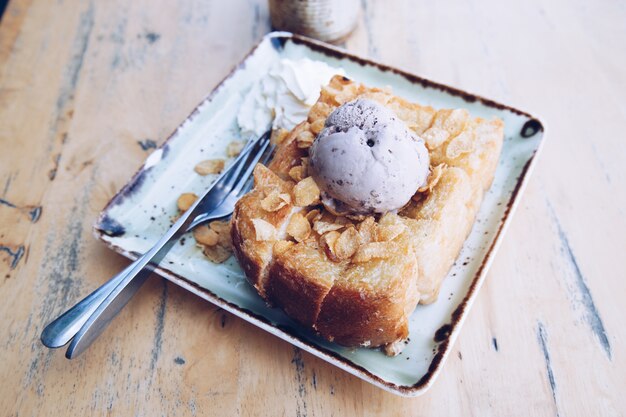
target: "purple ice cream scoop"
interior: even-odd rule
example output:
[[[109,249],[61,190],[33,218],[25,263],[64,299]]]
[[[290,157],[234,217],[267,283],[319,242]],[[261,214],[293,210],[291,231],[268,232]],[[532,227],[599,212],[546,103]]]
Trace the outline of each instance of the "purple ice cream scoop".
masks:
[[[389,109],[369,99],[358,99],[341,105],[329,115],[322,130],[310,148],[310,168],[311,174],[322,191],[322,200],[326,207],[337,213],[365,214],[380,213],[396,210],[404,206],[421,186],[426,183],[429,170],[429,156],[423,140],[413,132]]]

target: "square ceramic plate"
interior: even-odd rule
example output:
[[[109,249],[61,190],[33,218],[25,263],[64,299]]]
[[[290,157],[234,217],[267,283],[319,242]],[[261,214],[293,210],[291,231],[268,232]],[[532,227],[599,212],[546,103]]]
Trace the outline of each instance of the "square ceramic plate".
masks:
[[[438,301],[430,305],[417,307],[410,320],[410,340],[401,355],[391,358],[376,350],[346,348],[322,340],[299,326],[278,309],[269,309],[247,282],[234,258],[219,266],[208,261],[190,238],[175,247],[156,270],[159,274],[199,296],[283,339],[363,379],[391,392],[406,396],[416,396],[426,391],[432,384],[448,354],[489,267],[535,161],[543,136],[543,124],[525,112],[370,61],[325,44],[286,33],[271,33],[266,36],[232,72],[208,96],[175,131],[162,146],[151,154],[134,177],[107,205],[95,226],[95,235],[112,249],[132,259],[149,249],[169,227],[171,217],[176,214],[176,199],[183,192],[202,192],[215,178],[193,175],[192,169],[200,160],[224,156],[227,144],[240,135],[236,122],[236,116],[244,94],[279,59],[308,57],[345,70],[347,76],[368,86],[391,87],[395,95],[437,108],[466,108],[473,115],[485,118],[500,117],[505,123],[505,139],[500,161],[492,187],[484,199],[476,222],[455,264],[444,281]]]

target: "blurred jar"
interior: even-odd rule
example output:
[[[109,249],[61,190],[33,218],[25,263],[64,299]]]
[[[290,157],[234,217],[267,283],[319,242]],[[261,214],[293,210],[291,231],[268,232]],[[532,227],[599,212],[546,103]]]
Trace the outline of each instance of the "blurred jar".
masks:
[[[282,30],[318,39],[327,42],[339,42],[345,39],[356,27],[361,11],[360,0],[269,0],[270,13],[273,29]]]

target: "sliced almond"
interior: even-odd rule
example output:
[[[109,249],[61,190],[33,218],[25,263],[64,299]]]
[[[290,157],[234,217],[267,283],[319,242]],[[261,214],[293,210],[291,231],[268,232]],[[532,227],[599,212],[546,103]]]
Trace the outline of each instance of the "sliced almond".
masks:
[[[357,230],[359,233],[359,239],[361,244],[370,243],[374,238],[374,234],[377,226],[373,217],[369,216],[364,220],[357,225]]]
[[[203,225],[196,227],[193,231],[193,236],[197,243],[201,245],[214,246],[218,244],[219,240],[219,236],[217,232],[210,229],[208,225]]]
[[[390,241],[394,239],[406,230],[406,226],[402,220],[398,215],[394,213],[388,212],[380,218],[374,234],[374,239],[379,242]]]
[[[213,230],[219,234],[229,234],[230,232],[230,221],[225,221],[218,220],[210,222],[209,227]]]
[[[375,240],[379,242],[391,241],[401,234],[406,230],[406,226],[402,223],[387,225],[379,225],[376,229]]]
[[[320,239],[320,245],[324,250],[328,258],[333,261],[337,262],[341,260],[336,256],[334,251],[335,243],[341,234],[336,231],[330,231],[322,236]]]
[[[464,131],[457,136],[451,140],[446,149],[446,157],[450,159],[454,159],[466,153],[471,153],[474,149],[474,144],[472,139],[472,135],[468,132]]]
[[[441,178],[445,169],[447,168],[447,164],[441,163],[432,169],[427,180],[427,182],[424,186],[419,188],[418,192],[432,191],[432,190],[437,184]],[[418,202],[419,200],[413,200]]]
[[[348,90],[344,90],[337,93],[334,98],[336,102],[340,105],[341,105],[349,101],[354,98],[354,94],[352,91]]]
[[[274,243],[273,250],[274,254],[279,255],[285,252],[294,245],[295,245],[295,243],[291,241],[279,240]]]
[[[282,143],[287,137],[289,133],[289,131],[285,129],[281,128],[280,129],[276,129],[272,131],[272,133],[270,141],[272,144],[278,145]]]
[[[359,247],[359,236],[356,228],[352,226],[343,231],[334,243],[334,253],[337,258],[343,260],[347,259],[353,256]]]
[[[344,214],[343,214],[346,218],[354,222],[360,222],[366,219],[368,216],[364,214],[354,214],[346,213]]]
[[[301,181],[304,177],[304,170],[302,165],[298,165],[300,166],[295,166],[290,169],[288,173],[291,178],[295,181],[297,182]]]
[[[338,86],[334,86],[326,85],[327,86],[323,86],[320,92],[320,97],[325,97],[333,100],[334,101],[337,95],[341,90],[335,87],[337,87]],[[308,119],[310,122],[314,120],[311,116],[310,114]]]
[[[295,206],[303,207],[320,203],[320,190],[315,182],[312,177],[307,177],[299,182],[295,185],[293,190],[295,198]]]
[[[310,127],[311,131],[314,135],[318,135],[322,130],[324,128],[325,120],[326,119],[318,119],[313,122],[312,122]]]
[[[331,112],[332,112],[333,108],[326,103],[321,101],[317,101],[311,108],[308,116],[311,120],[326,119]]]
[[[243,141],[237,140],[233,140],[228,144],[226,149],[226,153],[228,157],[234,157],[238,156],[241,152],[244,146],[245,145]]]
[[[288,234],[294,238],[297,242],[301,242],[307,238],[310,234],[311,230],[311,226],[309,222],[300,212],[293,214],[287,226],[286,230]]]
[[[352,263],[360,263],[369,261],[373,259],[380,258],[387,258],[391,256],[389,242],[371,242],[373,243],[368,243],[359,247],[355,254],[352,258]]]
[[[333,231],[339,230],[345,227],[346,225],[333,222],[323,221],[324,220],[319,220],[314,222],[313,226],[313,230],[320,235]]]
[[[300,132],[296,138],[296,140],[298,148],[304,149],[308,148],[312,145],[315,138],[315,136],[310,131],[306,130],[301,132]]]
[[[258,241],[267,241],[276,240],[277,231],[275,227],[270,223],[262,219],[257,218],[251,220],[254,226],[256,235],[255,239]]]
[[[196,194],[192,193],[185,193],[181,194],[177,201],[177,206],[180,211],[183,212],[187,211],[193,204],[197,199],[198,197]]]
[[[199,162],[194,168],[195,172],[203,176],[213,174],[218,174],[224,169],[225,161],[222,159],[212,159]]]
[[[220,245],[214,246],[203,246],[203,254],[210,260],[215,263],[222,263],[226,261],[231,255],[232,251]]]
[[[277,190],[274,190],[262,200],[260,204],[262,208],[266,211],[270,212],[274,212],[279,210],[287,205],[291,203],[291,196],[286,193],[281,193]]]
[[[230,231],[230,221],[214,221],[209,224],[209,228],[218,234],[218,244],[224,247],[228,248],[232,248],[232,243]]]
[[[443,128],[448,131],[452,135],[457,135],[464,130],[470,117],[468,111],[464,109],[455,109],[450,112],[448,116],[443,122]]]
[[[319,209],[315,209],[308,211],[306,215],[305,216],[308,221],[313,224],[317,221],[322,218],[322,214]]]
[[[449,132],[443,129],[435,127],[432,127],[424,132],[421,136],[424,140],[426,145],[429,150],[432,150],[440,146],[449,138],[450,134]]]

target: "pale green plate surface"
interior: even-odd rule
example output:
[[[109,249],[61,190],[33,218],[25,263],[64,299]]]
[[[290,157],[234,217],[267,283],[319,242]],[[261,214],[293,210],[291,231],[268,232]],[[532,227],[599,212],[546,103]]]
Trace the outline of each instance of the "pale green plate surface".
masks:
[[[295,324],[279,310],[268,308],[246,281],[234,258],[219,266],[208,261],[190,238],[173,249],[162,263],[158,273],[204,298],[286,340],[368,381],[397,394],[411,396],[422,394],[433,382],[444,361],[482,282],[534,161],[544,135],[541,123],[522,112],[370,62],[325,45],[283,33],[273,33],[266,36],[247,58],[210,95],[174,133],[163,146],[150,155],[139,172],[103,211],[96,227],[96,236],[118,252],[131,258],[147,250],[164,233],[176,211],[176,199],[183,192],[201,192],[215,178],[193,175],[193,166],[201,160],[223,157],[228,142],[239,137],[236,117],[244,92],[280,58],[310,57],[344,69],[348,77],[370,86],[391,86],[395,95],[437,108],[466,108],[475,116],[501,118],[505,123],[505,142],[493,185],[483,201],[477,220],[456,263],[443,283],[438,301],[428,306],[418,306],[411,318],[409,342],[401,355],[391,358],[376,350],[348,349],[320,340]]]

